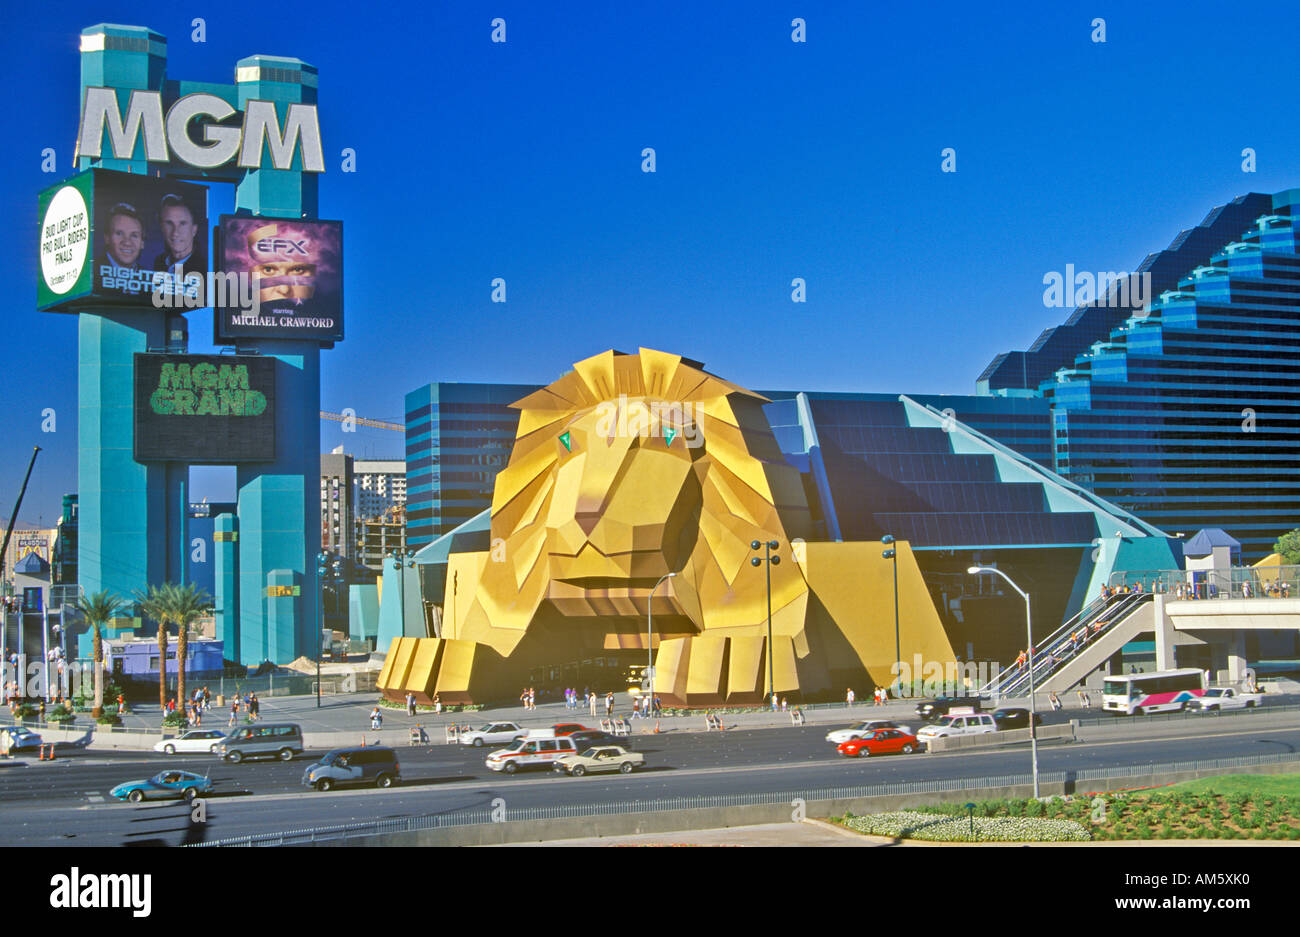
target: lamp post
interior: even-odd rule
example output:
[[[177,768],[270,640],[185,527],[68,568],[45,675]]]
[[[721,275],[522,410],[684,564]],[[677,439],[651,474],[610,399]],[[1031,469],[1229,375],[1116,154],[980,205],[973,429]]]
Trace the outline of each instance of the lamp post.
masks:
[[[1027,647],[1029,672],[1030,730],[1033,788],[1033,795],[1036,800],[1039,796],[1039,785],[1036,728],[1037,718],[1034,683],[1034,643],[1032,635],[1030,600],[1029,594],[1022,590],[1002,571],[993,567],[972,566],[968,570],[968,574],[975,575],[983,573],[993,573],[1004,579],[1025,600],[1026,610]]]
[[[665,580],[675,577],[676,572],[669,572],[660,578],[652,588],[648,598],[647,607],[647,670],[649,677],[649,698],[652,711],[654,706],[654,670],[652,654],[652,602],[654,593]]]
[[[780,546],[777,540],[762,542],[755,540],[750,543],[753,551],[764,550],[764,557],[751,557],[751,565],[755,567],[766,564],[767,622],[767,642],[768,680],[766,696],[770,703],[775,694],[772,625],[771,600],[771,567],[779,564],[780,558],[772,553]]]
[[[328,554],[322,552],[317,555],[317,571],[321,586],[320,618],[317,636],[315,644],[316,682],[316,707],[321,708],[321,667],[323,651],[323,639],[325,612],[324,593],[326,582],[325,576],[327,572],[329,558]]]
[[[389,554],[394,568],[398,573],[399,599],[402,635],[405,636],[405,614],[404,587],[405,569],[414,568],[415,564],[414,559],[415,553],[411,549],[404,552],[394,552]]]
[[[881,541],[887,548],[882,552],[882,558],[892,560],[893,572],[893,589],[895,620],[896,650],[896,659],[895,676],[896,682],[901,681],[901,648],[899,618],[899,609],[897,575],[897,563],[895,539],[892,535],[886,534]]]

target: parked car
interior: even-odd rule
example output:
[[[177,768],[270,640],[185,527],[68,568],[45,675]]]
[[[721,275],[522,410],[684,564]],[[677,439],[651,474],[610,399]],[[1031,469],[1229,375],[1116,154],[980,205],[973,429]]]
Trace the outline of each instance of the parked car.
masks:
[[[576,748],[580,751],[593,746],[613,745],[622,747],[630,750],[634,747],[631,737],[615,735],[598,730],[585,730],[578,732],[574,732],[567,736],[574,742]]]
[[[998,730],[1006,730],[1024,728],[1029,728],[1030,710],[1022,708],[1001,708],[996,710],[991,714]],[[1034,726],[1042,725],[1041,714],[1034,713]]]
[[[111,797],[136,803],[146,800],[179,799],[190,801],[200,794],[208,793],[213,790],[214,784],[208,777],[178,770],[168,770],[160,773],[149,779],[125,782],[114,787],[110,792]]]
[[[249,757],[278,757],[286,762],[303,751],[302,733],[297,724],[272,724],[240,727],[227,737],[217,742],[215,753],[225,759],[236,764]]]
[[[894,753],[911,754],[921,747],[916,736],[895,728],[876,729],[872,734],[846,740],[837,746],[837,752],[847,757],[865,757],[875,754],[887,754]]]
[[[554,767],[555,772],[564,772],[576,777],[589,773],[618,771],[625,774],[644,766],[644,755],[629,751],[619,746],[600,746],[586,749],[579,754],[566,755],[556,760]]]
[[[177,753],[216,753],[218,744],[226,738],[225,734],[217,730],[203,729],[191,729],[174,738],[161,740],[152,747],[155,752],[163,752],[169,755]]]
[[[356,748],[337,749],[326,754],[319,761],[307,767],[302,777],[302,784],[320,791],[327,791],[340,784],[357,784],[372,783],[383,789],[401,781],[400,768],[396,753],[390,748],[379,746],[367,746]]]
[[[459,742],[463,745],[471,745],[476,747],[508,745],[525,735],[529,731],[513,722],[491,722],[479,729],[459,734]]]
[[[11,726],[0,729],[0,749],[9,756],[22,751],[37,751],[43,743],[41,736],[25,727],[19,726]]]
[[[908,726],[900,725],[888,720],[868,720],[846,729],[833,730],[825,736],[826,740],[837,744],[854,739],[867,737],[880,729],[894,729],[910,735],[912,731]]]
[[[981,701],[978,697],[961,697],[957,698],[941,697],[931,700],[927,700],[919,703],[915,710],[916,715],[927,722],[936,720],[948,714],[950,710],[956,707],[970,707],[979,712]]]

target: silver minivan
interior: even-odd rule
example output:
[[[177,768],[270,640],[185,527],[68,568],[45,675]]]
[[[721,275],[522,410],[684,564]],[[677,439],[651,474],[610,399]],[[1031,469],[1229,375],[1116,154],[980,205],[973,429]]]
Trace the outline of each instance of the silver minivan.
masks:
[[[286,762],[303,751],[302,732],[297,724],[269,724],[238,727],[214,748],[214,752],[223,759],[237,764],[248,757],[278,757]]]

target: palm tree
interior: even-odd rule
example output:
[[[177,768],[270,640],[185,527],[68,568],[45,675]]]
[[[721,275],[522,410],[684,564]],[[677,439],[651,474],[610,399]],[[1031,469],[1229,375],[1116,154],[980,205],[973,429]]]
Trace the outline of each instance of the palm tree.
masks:
[[[148,618],[152,618],[158,623],[157,642],[159,651],[160,685],[160,706],[165,709],[167,701],[166,684],[166,674],[167,624],[171,621],[175,586],[169,583],[159,586],[149,586],[148,592],[136,592],[136,598],[142,612]]]
[[[181,705],[186,698],[185,691],[188,633],[194,622],[210,614],[214,607],[212,596],[192,583],[178,587],[173,587],[171,617],[178,627],[177,641],[178,675],[177,700]]]
[[[177,700],[180,705],[184,705],[188,631],[196,620],[209,614],[213,608],[212,597],[192,583],[182,586],[166,582],[161,586],[151,586],[146,594],[137,595],[141,608],[147,616],[156,620],[159,625],[158,638],[160,669],[160,705],[165,707],[167,702],[165,666],[166,658],[167,624],[176,624],[178,629],[177,638],[178,677]]]
[[[98,719],[103,713],[104,672],[103,637],[102,628],[112,619],[123,613],[124,600],[119,596],[106,590],[94,594],[89,597],[79,595],[74,604],[93,629],[93,657],[95,669],[94,682],[94,705],[92,709],[92,717]]]

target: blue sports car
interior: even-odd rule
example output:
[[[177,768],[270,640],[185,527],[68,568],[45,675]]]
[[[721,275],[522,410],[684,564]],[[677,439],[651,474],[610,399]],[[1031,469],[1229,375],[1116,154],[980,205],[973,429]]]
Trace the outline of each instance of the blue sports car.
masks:
[[[214,787],[213,782],[207,777],[179,770],[170,770],[161,772],[148,780],[129,781],[114,787],[109,794],[118,799],[138,803],[147,799],[182,799],[189,801],[198,795],[212,791]]]

